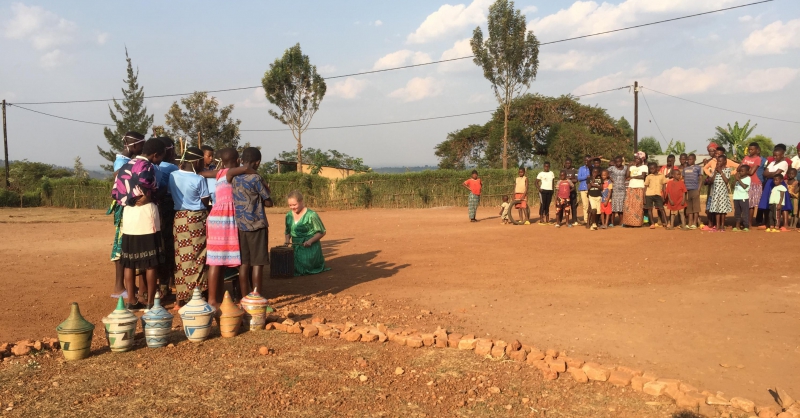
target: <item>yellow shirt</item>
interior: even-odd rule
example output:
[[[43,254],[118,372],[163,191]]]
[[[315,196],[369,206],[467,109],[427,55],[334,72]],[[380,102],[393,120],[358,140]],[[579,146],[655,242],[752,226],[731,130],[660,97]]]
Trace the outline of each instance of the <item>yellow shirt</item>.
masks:
[[[515,180],[515,193],[526,193],[527,191],[527,177],[525,176],[520,177],[518,176]]]
[[[656,196],[662,194],[663,186],[667,184],[669,180],[664,174],[650,174],[645,178],[646,196]]]

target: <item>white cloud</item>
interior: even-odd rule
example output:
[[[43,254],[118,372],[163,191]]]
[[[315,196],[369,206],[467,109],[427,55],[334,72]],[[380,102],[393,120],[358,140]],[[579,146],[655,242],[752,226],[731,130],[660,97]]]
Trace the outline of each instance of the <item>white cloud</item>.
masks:
[[[104,45],[107,41],[109,37],[109,34],[105,32],[101,33],[96,36],[96,41],[98,45]]]
[[[406,65],[409,61],[413,64],[427,63],[432,61],[431,57],[427,54],[420,52],[416,52],[409,50],[400,50],[386,55],[378,60],[373,66],[373,70],[377,70],[396,67]]]
[[[694,0],[627,0],[616,5],[604,2],[600,4],[594,1],[576,1],[568,9],[562,9],[555,13],[544,17],[531,20],[528,25],[528,29],[532,30],[539,36],[544,33],[548,38],[566,37],[583,35],[615,29],[637,23],[644,23],[643,18],[650,18],[654,15],[703,11],[733,4],[736,0],[708,0],[701,2]],[[631,31],[627,36],[634,36],[635,31]]]
[[[648,76],[644,74],[618,73],[607,75],[586,83],[573,90],[573,94],[578,95],[601,91],[630,84],[635,77],[643,87],[650,87],[664,93],[676,95],[686,95],[704,93],[729,94],[734,93],[760,93],[781,90],[794,81],[800,74],[800,69],[782,67],[751,70],[744,70],[723,64],[701,68],[690,68],[674,67],[663,71],[659,74],[654,76]]]
[[[69,56],[58,49],[56,49],[45,54],[40,57],[40,65],[44,68],[51,68],[60,66],[70,61],[70,56]]]
[[[750,15],[746,15],[738,18],[739,21],[742,22],[749,22],[753,20],[753,17]]]
[[[532,14],[538,11],[538,7],[534,6],[527,6],[521,9],[521,13],[525,15],[530,14]]]
[[[372,25],[378,27],[383,25],[383,22],[381,20],[377,20],[375,21],[370,23],[370,25]]]
[[[262,108],[267,107],[268,103],[266,99],[265,92],[262,86],[254,89],[250,95],[242,101],[234,103],[235,108]]]
[[[389,97],[401,99],[406,102],[417,101],[427,97],[433,97],[438,95],[442,92],[442,88],[437,80],[431,77],[420,78],[419,76],[409,81],[404,88],[397,89],[389,94]]]
[[[429,42],[435,40],[452,33],[457,32],[468,26],[478,25],[486,21],[486,16],[491,0],[473,0],[469,7],[463,4],[453,5],[446,4],[441,6],[437,11],[430,14],[416,30],[407,36],[407,43],[412,44],[420,44]]]
[[[441,56],[440,60],[444,60],[472,56],[473,52],[470,43],[470,38],[466,38],[455,42],[453,47],[443,52]],[[476,67],[470,58],[456,61],[442,63],[438,65],[438,70],[441,72],[446,72],[463,71]]]
[[[785,53],[790,49],[800,48],[800,19],[794,19],[785,24],[781,21],[773,22],[762,29],[756,30],[749,35],[742,44],[746,53],[750,55],[760,55],[781,54]]]
[[[574,50],[570,50],[565,53],[553,53],[543,52],[540,56],[540,70],[567,71],[587,71],[593,68],[593,66],[603,60],[603,55],[590,55],[586,53]]]
[[[324,75],[328,74],[332,74],[336,71],[336,67],[332,65],[328,64],[320,66],[317,67],[318,73]]]
[[[58,46],[70,43],[77,28],[75,23],[61,18],[57,15],[38,6],[29,6],[19,3],[11,4],[12,19],[5,21],[5,34],[6,38],[29,41],[36,50],[51,50]]]
[[[326,94],[335,97],[340,97],[346,99],[353,99],[366,88],[367,82],[363,80],[351,77],[346,78],[346,79],[339,81],[328,87]]]

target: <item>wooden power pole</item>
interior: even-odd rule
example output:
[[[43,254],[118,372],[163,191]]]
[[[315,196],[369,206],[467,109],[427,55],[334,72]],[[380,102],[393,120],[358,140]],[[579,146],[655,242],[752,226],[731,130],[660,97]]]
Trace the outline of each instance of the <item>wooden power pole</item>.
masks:
[[[2,112],[3,134],[4,144],[5,182],[5,186],[7,190],[10,189],[9,168],[8,144],[7,139],[6,114],[6,102],[5,98],[2,102]]]
[[[634,86],[634,103],[635,107],[634,112],[634,132],[633,145],[634,153],[638,152],[638,96],[639,88],[638,81],[635,81]]]

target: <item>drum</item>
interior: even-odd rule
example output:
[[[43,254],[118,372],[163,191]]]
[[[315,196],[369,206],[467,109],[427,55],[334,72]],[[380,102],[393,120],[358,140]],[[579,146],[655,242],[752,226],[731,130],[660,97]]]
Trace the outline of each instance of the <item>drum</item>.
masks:
[[[293,278],[295,270],[294,265],[294,251],[292,247],[288,246],[278,246],[272,248],[270,251],[270,278],[275,279],[282,279]]]

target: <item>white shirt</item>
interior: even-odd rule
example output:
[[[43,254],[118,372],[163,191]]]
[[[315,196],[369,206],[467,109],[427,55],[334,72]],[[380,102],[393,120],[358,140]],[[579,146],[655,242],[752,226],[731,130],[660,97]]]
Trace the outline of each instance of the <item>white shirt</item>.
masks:
[[[630,176],[633,177],[648,173],[648,168],[645,164],[640,166],[630,166],[629,170],[630,172]],[[644,182],[645,184],[645,179],[637,179],[631,178],[628,187],[633,188],[645,188]]]
[[[537,180],[541,181],[540,189],[545,190],[552,191],[553,187],[554,173],[551,171],[540,171],[537,176]]]
[[[795,156],[791,158],[792,164],[792,168],[794,168],[800,170],[800,156]]]
[[[772,162],[767,165],[766,170],[770,172],[774,172],[778,170],[782,170],[781,174],[785,175],[788,170],[788,164],[784,159],[777,163],[774,161]]]

